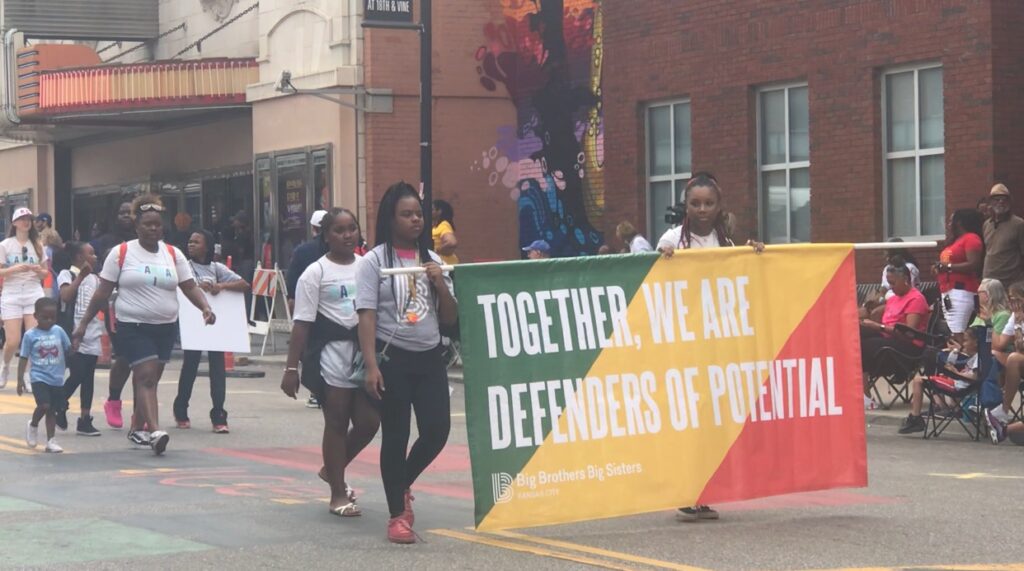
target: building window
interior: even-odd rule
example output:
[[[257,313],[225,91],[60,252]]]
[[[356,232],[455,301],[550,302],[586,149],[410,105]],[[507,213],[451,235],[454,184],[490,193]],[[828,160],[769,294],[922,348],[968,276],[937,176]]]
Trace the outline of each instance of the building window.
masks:
[[[944,150],[943,73],[941,66],[933,65],[892,71],[884,74],[882,99],[884,122],[883,143],[885,162],[885,184],[887,235],[897,237],[944,236],[945,201]]]
[[[651,105],[647,110],[646,131],[648,136],[647,151],[647,193],[649,238],[653,244],[670,226],[665,220],[666,209],[680,201],[680,193],[691,176],[692,167],[691,112],[689,100]]]
[[[763,89],[759,92],[758,113],[759,146],[758,151],[761,221],[761,233],[766,243],[787,243],[810,242],[809,112],[808,89],[806,84]]]
[[[267,268],[276,263],[279,268],[288,268],[294,248],[311,237],[309,221],[314,210],[331,208],[332,197],[330,154],[331,146],[280,151],[255,157],[255,195],[259,203],[255,232],[260,245],[258,258]]]

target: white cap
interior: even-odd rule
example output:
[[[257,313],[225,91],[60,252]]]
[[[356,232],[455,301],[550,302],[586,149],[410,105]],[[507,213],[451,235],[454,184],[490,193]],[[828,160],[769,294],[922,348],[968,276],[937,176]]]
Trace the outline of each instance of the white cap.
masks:
[[[311,215],[310,223],[313,227],[320,228],[323,219],[327,214],[327,210],[317,210]]]
[[[20,207],[15,210],[12,216],[12,222],[22,217],[27,216],[33,216],[32,211],[28,208],[24,207]]]

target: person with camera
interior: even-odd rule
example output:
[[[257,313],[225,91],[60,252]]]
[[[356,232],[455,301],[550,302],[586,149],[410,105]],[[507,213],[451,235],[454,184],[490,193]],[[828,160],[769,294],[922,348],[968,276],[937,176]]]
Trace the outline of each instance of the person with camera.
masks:
[[[682,204],[669,208],[670,212],[666,217],[667,222],[677,224],[662,235],[658,243],[658,250],[666,260],[672,257],[677,249],[728,247],[734,246],[731,234],[733,225],[728,214],[724,211],[722,203],[722,193],[717,180],[711,173],[699,172],[690,179],[683,191]],[[692,522],[704,520],[715,520],[719,518],[718,512],[707,505],[695,505],[678,508],[676,515],[677,521]],[[748,239],[747,244],[758,253],[764,251],[764,243]]]
[[[981,238],[983,223],[980,213],[974,209],[958,209],[951,216],[947,224],[948,246],[940,252],[939,260],[933,267],[933,271],[936,275],[942,299],[943,313],[948,326],[956,341],[961,342],[975,309],[975,299],[980,285],[982,266],[984,259],[984,246]]]

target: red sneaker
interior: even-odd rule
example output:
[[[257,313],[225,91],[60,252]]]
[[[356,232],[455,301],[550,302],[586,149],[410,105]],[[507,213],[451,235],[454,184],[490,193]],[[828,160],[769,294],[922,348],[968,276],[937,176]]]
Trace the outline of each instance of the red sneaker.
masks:
[[[390,542],[400,544],[410,544],[415,543],[416,538],[414,533],[404,514],[390,519],[388,525],[387,535]]]
[[[411,489],[407,489],[404,493],[404,511],[399,517],[405,518],[407,520],[410,527],[414,525],[415,518],[412,506],[412,502],[416,499],[411,493]]]

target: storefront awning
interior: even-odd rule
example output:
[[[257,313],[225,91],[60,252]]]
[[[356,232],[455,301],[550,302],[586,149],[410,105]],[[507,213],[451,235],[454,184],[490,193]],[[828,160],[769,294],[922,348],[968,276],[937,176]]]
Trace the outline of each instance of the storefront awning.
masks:
[[[102,65],[67,69],[28,71],[31,67],[19,65],[18,94],[18,115],[24,123],[75,123],[77,119],[93,123],[98,117],[111,121],[137,122],[140,114],[148,115],[147,121],[152,121],[154,113],[176,114],[193,110],[241,106],[246,104],[246,86],[258,82],[258,64],[252,59],[207,59],[203,60],[158,62],[120,65]]]

